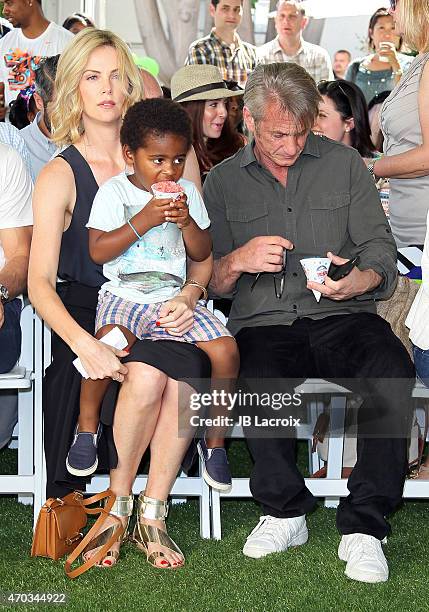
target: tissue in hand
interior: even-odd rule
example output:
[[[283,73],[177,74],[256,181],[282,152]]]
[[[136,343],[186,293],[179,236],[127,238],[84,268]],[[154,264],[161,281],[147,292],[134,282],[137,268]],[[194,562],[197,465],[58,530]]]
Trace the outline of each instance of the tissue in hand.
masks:
[[[123,349],[129,344],[125,336],[119,328],[115,327],[102,338],[101,337],[100,341],[119,350]],[[82,364],[80,359],[76,358],[73,362],[73,364],[82,376],[86,379],[90,378],[89,377]]]

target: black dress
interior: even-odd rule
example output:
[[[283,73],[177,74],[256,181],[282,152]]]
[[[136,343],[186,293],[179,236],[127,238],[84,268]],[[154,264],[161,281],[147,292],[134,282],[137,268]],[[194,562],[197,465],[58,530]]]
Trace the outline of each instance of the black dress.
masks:
[[[74,174],[76,189],[76,201],[70,226],[63,234],[57,276],[64,281],[57,285],[57,292],[68,312],[89,333],[94,334],[95,315],[99,288],[106,279],[102,273],[102,267],[94,263],[89,256],[88,233],[86,225],[98,186],[87,162],[74,146],[70,146],[59,155],[69,164]],[[79,478],[68,473],[65,462],[79,414],[81,377],[71,362],[76,356],[58,334],[52,333],[52,362],[46,370],[43,389],[44,439],[47,473],[47,497],[61,497],[75,489],[83,489],[90,478]],[[205,353],[193,345],[171,341],[156,341],[143,340],[136,342],[125,362],[139,361],[154,366],[176,380],[184,378],[205,379],[210,378],[210,363]],[[100,418],[104,425],[99,447],[99,470],[105,471],[116,466],[117,458],[113,440],[112,427],[114,410],[119,384],[112,382],[104,399]]]

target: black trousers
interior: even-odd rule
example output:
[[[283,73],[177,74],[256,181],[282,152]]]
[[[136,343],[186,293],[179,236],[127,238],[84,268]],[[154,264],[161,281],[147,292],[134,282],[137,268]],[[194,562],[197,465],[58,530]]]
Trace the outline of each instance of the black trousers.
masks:
[[[321,378],[333,381],[348,379],[349,389],[355,379],[356,387],[351,390],[362,393],[362,385],[367,382],[367,393],[358,415],[357,462],[348,481],[349,496],[341,500],[337,513],[337,527],[342,534],[363,533],[382,539],[391,531],[386,516],[400,504],[407,467],[407,432],[411,422],[412,408],[411,393],[415,380],[414,367],[405,348],[385,321],[376,314],[359,313],[333,316],[318,320],[306,318],[296,320],[291,326],[274,326],[243,328],[236,337],[241,355],[241,379],[288,378],[297,382],[310,378]],[[250,483],[252,495],[262,506],[264,513],[275,517],[286,518],[302,515],[313,509],[316,503],[296,465],[296,440],[292,437],[254,438],[254,430],[246,435],[249,448],[254,460]]]

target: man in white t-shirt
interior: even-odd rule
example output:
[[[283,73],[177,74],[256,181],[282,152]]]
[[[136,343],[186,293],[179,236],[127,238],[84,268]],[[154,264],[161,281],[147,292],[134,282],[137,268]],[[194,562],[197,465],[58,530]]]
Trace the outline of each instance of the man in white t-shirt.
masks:
[[[275,24],[277,35],[275,39],[257,48],[257,55],[258,63],[266,64],[276,62],[293,62],[304,68],[317,83],[322,80],[333,80],[334,76],[330,57],[328,52],[320,46],[304,41],[302,34],[308,22],[303,5],[297,0],[278,0],[275,18]]]
[[[41,58],[59,54],[73,38],[73,34],[54,23],[47,20],[42,11],[41,0],[5,0],[3,11],[5,17],[15,28],[0,40],[0,82],[4,82],[5,90],[5,108],[0,110],[0,119],[4,118],[10,102],[16,98],[21,90],[26,90],[34,81],[34,72]]]
[[[19,357],[21,345],[20,315],[23,302],[17,297],[26,290],[28,265],[33,220],[31,203],[32,181],[23,161],[17,152],[10,146],[0,143],[0,374],[10,371],[16,363]],[[1,392],[0,397],[0,448],[10,439],[17,418],[16,407],[16,398],[8,392]]]

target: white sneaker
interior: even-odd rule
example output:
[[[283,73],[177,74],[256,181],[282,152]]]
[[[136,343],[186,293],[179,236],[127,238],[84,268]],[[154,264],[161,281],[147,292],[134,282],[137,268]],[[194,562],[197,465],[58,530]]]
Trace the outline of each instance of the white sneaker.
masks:
[[[388,580],[389,574],[388,564],[382,549],[382,542],[376,538],[367,534],[355,533],[356,534],[343,535],[338,550],[338,555],[341,560],[347,562],[345,573],[348,578],[355,580],[370,583],[384,582]]]
[[[258,524],[249,535],[244,546],[243,551],[244,555],[254,558],[260,558],[272,553],[284,551],[291,547],[295,547],[306,543],[308,539],[308,532],[306,524],[305,515],[291,518],[278,518],[267,515],[268,516],[261,516]]]

